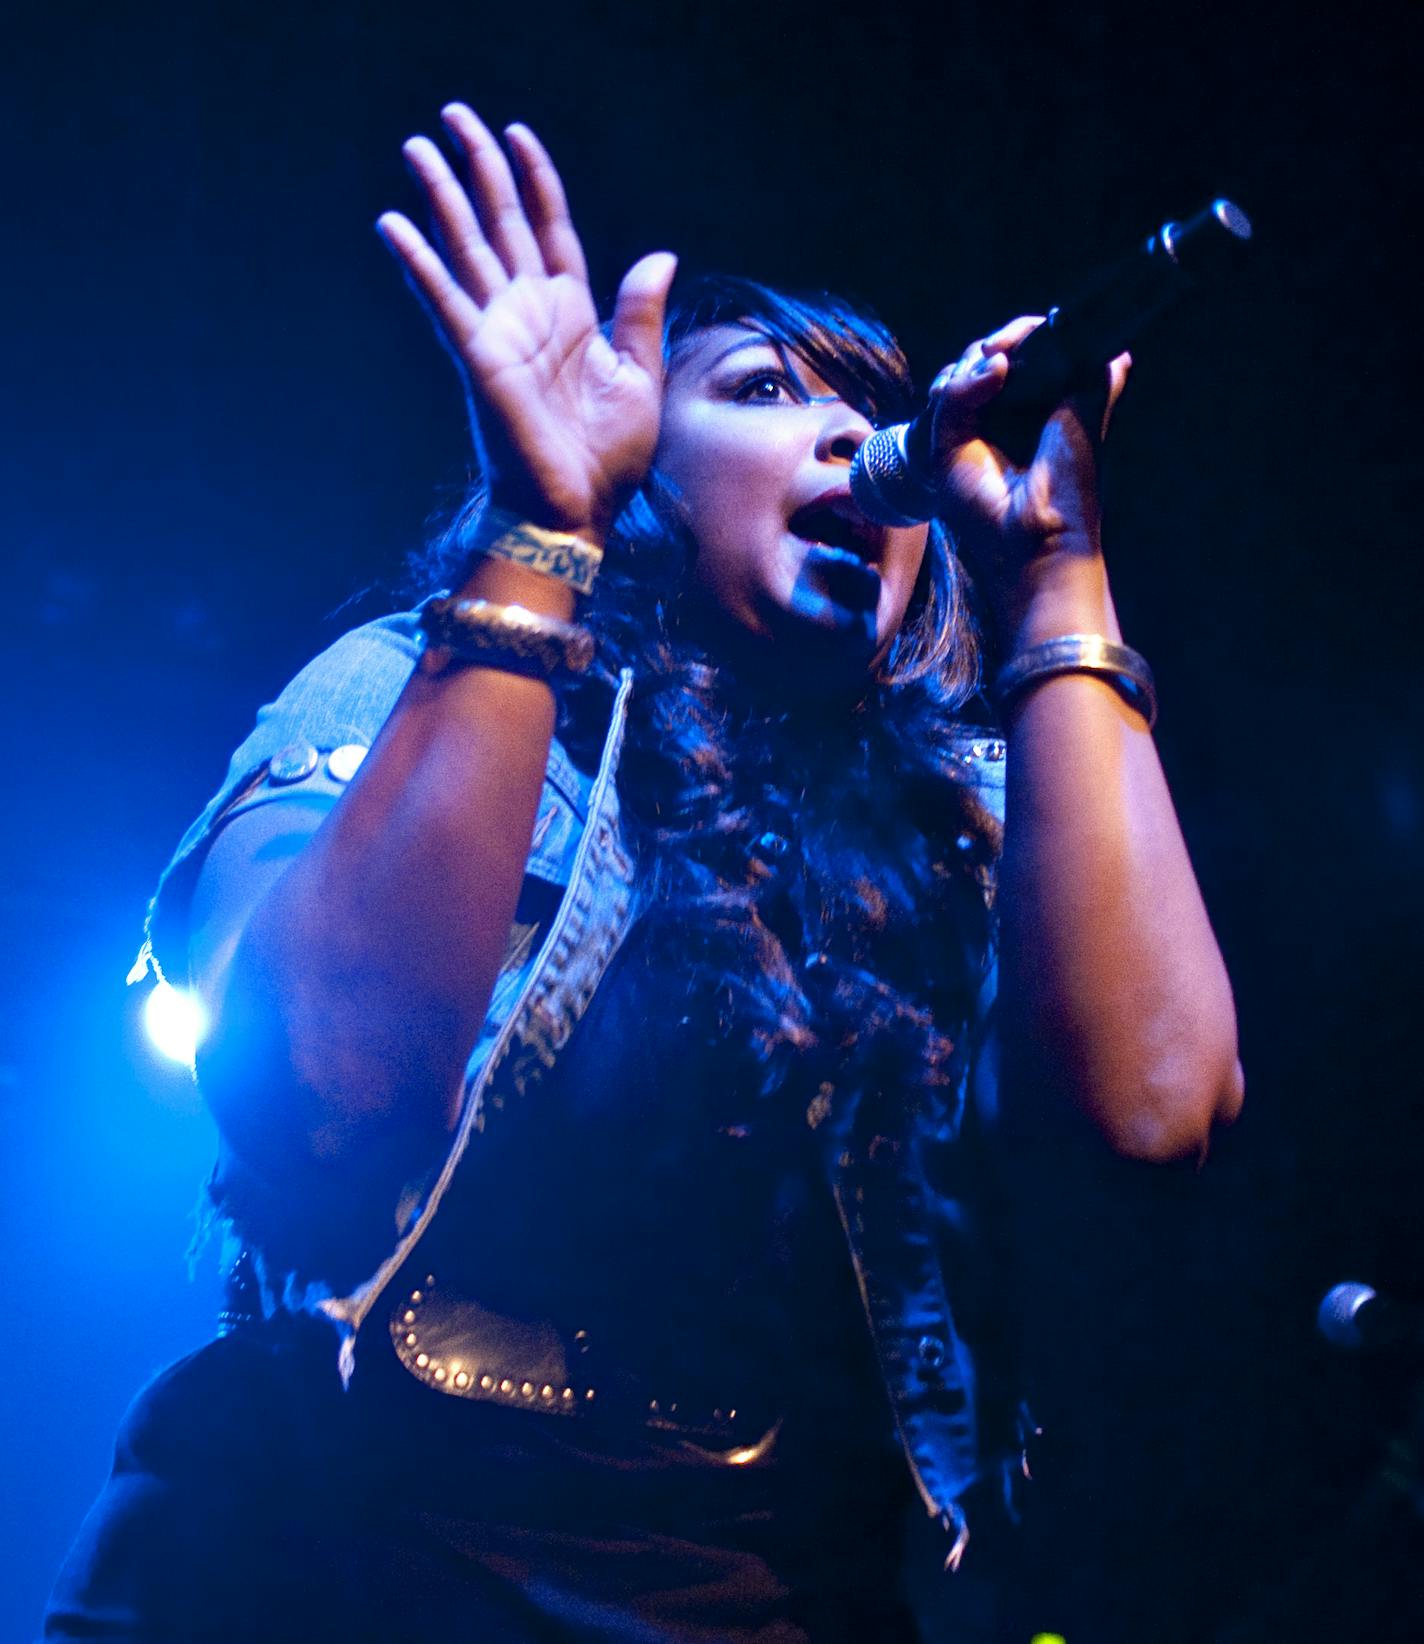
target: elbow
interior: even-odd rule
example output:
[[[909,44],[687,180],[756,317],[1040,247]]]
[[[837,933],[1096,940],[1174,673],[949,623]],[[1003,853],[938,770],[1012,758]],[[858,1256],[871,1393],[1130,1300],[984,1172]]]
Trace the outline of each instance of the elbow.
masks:
[[[347,1170],[368,1171],[373,1160],[395,1155],[426,1158],[445,1141],[457,1120],[464,1062],[437,1062],[431,1047],[443,1046],[452,1036],[431,1030],[408,1041],[387,1025],[391,1013],[368,1008],[362,1021],[329,1004],[327,991],[299,985],[276,988],[267,972],[236,965],[212,1011],[212,1031],[196,1057],[195,1069],[204,1100],[227,1146],[272,1181]]]
[[[1205,1162],[1214,1127],[1235,1121],[1244,1100],[1244,1076],[1233,1046],[1227,1055],[1189,1069],[1160,1070],[1135,1083],[1128,1099],[1097,1105],[1100,1125],[1113,1151],[1126,1158],[1149,1163]]]
[[[225,1053],[220,1043],[196,1064],[199,1087],[224,1144],[248,1169],[275,1188],[297,1192],[338,1181],[382,1188],[393,1201],[403,1183],[426,1171],[448,1141],[447,1129],[379,1091],[358,1087],[358,1101],[341,1100],[328,1088],[303,1079],[287,1058],[274,1053],[259,1063],[250,1046],[242,1054]]]

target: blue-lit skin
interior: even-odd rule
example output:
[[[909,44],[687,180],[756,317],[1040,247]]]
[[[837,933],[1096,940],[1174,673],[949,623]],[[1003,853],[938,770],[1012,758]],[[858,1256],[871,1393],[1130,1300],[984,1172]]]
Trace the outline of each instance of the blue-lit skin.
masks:
[[[884,654],[904,618],[924,556],[927,527],[887,528],[858,522],[855,548],[821,546],[792,529],[797,513],[822,503],[849,513],[850,461],[874,428],[866,418],[838,397],[805,361],[750,327],[723,325],[704,332],[676,356],[668,373],[657,465],[679,492],[685,519],[699,547],[693,574],[718,609],[749,634],[795,644],[798,629],[810,627],[841,638],[846,659],[863,667]]]
[[[277,1181],[346,1159],[404,1182],[457,1121],[469,1048],[477,1039],[513,920],[556,715],[547,684],[489,668],[417,671],[340,802],[306,840],[258,809],[223,830],[207,859],[195,898],[193,963],[217,1025],[198,1064],[208,1099],[229,1143]],[[509,154],[465,105],[443,111],[463,177],[426,138],[404,149],[435,226],[428,238],[403,214],[385,213],[379,227],[461,370],[483,465],[497,504],[598,542],[656,453],[682,491],[699,549],[697,575],[734,632],[763,639],[766,685],[791,690],[817,675],[783,638],[830,635],[829,660],[870,659],[895,632],[924,547],[921,531],[875,542],[873,571],[836,564],[790,530],[792,514],[837,487],[869,425],[772,348],[723,380],[673,370],[664,421],[663,315],[674,259],[657,253],[638,261],[621,282],[609,336],[600,329],[581,249],[554,164],[527,127],[508,128]],[[1214,1119],[1232,1117],[1242,1099],[1231,994],[1146,722],[1101,679],[1063,674],[1016,699],[1010,709],[1008,815],[999,884],[1002,1021],[1031,1085],[1083,1110],[1120,1152],[1155,1159],[1201,1154]],[[1118,634],[1099,543],[1095,440],[1071,405],[1049,418],[1035,460],[1021,470],[978,436],[977,412],[994,397],[1019,323],[973,346],[936,385],[934,442],[948,523],[972,550],[1007,655],[1058,633]],[[501,561],[483,560],[458,592],[569,618],[574,598],[567,586]],[[290,845],[274,855],[271,831],[282,825]]]

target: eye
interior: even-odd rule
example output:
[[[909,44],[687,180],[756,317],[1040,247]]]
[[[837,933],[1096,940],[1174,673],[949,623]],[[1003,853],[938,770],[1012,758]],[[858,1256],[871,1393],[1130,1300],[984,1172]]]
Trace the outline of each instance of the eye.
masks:
[[[804,398],[797,386],[784,371],[762,369],[747,374],[734,384],[732,397],[738,403],[775,405],[776,404],[804,404]]]

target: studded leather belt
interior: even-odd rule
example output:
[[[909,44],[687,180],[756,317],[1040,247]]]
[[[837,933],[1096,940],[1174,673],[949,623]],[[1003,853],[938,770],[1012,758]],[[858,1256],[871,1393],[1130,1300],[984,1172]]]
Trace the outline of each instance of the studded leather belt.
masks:
[[[405,1291],[391,1313],[389,1329],[396,1354],[404,1368],[425,1385],[446,1395],[567,1417],[597,1415],[674,1434],[722,1453],[721,1460],[744,1465],[769,1452],[777,1428],[776,1413],[730,1396],[716,1402],[694,1388],[659,1384],[603,1360],[594,1331],[579,1329],[568,1334],[549,1321],[517,1318],[489,1311],[470,1298],[437,1284],[435,1274],[427,1274],[421,1283]]]

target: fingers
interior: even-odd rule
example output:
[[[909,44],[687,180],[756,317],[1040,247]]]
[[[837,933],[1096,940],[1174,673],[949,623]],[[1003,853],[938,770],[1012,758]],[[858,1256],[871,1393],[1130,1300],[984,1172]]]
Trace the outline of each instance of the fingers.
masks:
[[[505,134],[515,163],[512,167],[491,132],[466,105],[456,103],[442,110],[442,120],[463,157],[468,179],[468,193],[436,145],[422,136],[406,142],[403,153],[427,196],[435,239],[462,285],[482,306],[515,275],[568,274],[586,284],[587,266],[560,177],[542,143],[526,125],[511,125]]]
[[[931,385],[930,396],[956,406],[977,408],[992,398],[1009,371],[1007,356],[1003,352],[986,353],[980,352],[980,344],[976,343],[956,362],[939,373]]]
[[[656,252],[641,258],[625,275],[618,290],[612,322],[612,346],[621,355],[627,355],[655,381],[661,380],[663,369],[663,329],[667,297],[677,266],[677,259],[672,253]]]
[[[518,165],[520,191],[529,223],[542,255],[543,264],[550,274],[566,273],[586,284],[588,276],[586,262],[580,240],[570,216],[562,181],[547,151],[531,129],[521,123],[509,126],[505,134]]]
[[[1000,328],[976,344],[971,345],[971,352],[977,348],[985,354],[1003,354],[1015,347],[1040,325],[1044,323],[1045,316],[1032,315],[1019,317]]]
[[[509,272],[486,238],[467,194],[437,146],[426,137],[415,137],[404,143],[402,151],[426,198],[434,233],[462,287],[482,306],[509,281]]]
[[[979,415],[997,395],[1010,369],[1006,354],[1001,351],[985,353],[977,342],[955,363],[940,373],[931,386],[929,398],[935,409],[936,442],[941,445],[958,443],[976,436]]]
[[[937,403],[939,424],[946,434],[956,432],[962,437],[973,437],[976,414],[994,399],[1009,371],[1008,354],[1044,321],[1042,316],[1022,316],[970,345],[960,359],[940,373],[931,385],[930,396]],[[1091,404],[1095,413],[1098,403],[1102,408],[1100,417],[1094,414],[1084,418],[1087,426],[1097,425],[1097,438],[1104,439],[1114,408],[1123,393],[1133,361],[1126,351],[1108,362],[1104,397],[1093,396]]]
[[[967,437],[972,434],[977,413],[995,398],[1009,372],[1008,353],[1044,321],[1041,316],[1022,316],[969,345],[960,359],[940,373],[931,385],[930,398],[936,402],[939,425],[945,434],[958,433]]]
[[[376,226],[383,240],[403,267],[408,282],[448,346],[459,356],[461,343],[472,334],[478,323],[480,311],[478,304],[456,279],[445,262],[411,221],[400,213],[386,212],[378,220]]]
[[[1124,352],[1110,361],[1103,371],[1096,388],[1071,394],[1060,409],[1072,413],[1092,441],[1099,447],[1106,438],[1114,409],[1126,386],[1132,363],[1131,354]]]
[[[468,189],[458,178],[436,143],[420,135],[403,144],[403,154],[425,195],[430,214],[432,246],[401,213],[387,213],[377,225],[418,294],[448,338],[451,327],[465,324],[470,318],[436,265],[442,256],[455,283],[479,309],[517,275],[569,275],[587,284],[587,266],[559,175],[543,145],[528,127],[514,124],[506,133],[514,160],[513,170],[488,128],[465,104],[450,104],[441,118],[460,150],[468,177]]]
[[[546,273],[544,259],[525,211],[513,173],[500,146],[483,122],[465,104],[453,103],[442,110],[442,120],[463,154],[480,226],[509,276]]]
[[[1125,352],[1113,358],[1108,367],[1108,389],[1099,431],[1100,439],[1105,438],[1113,412],[1125,388],[1133,362],[1131,353]]]

